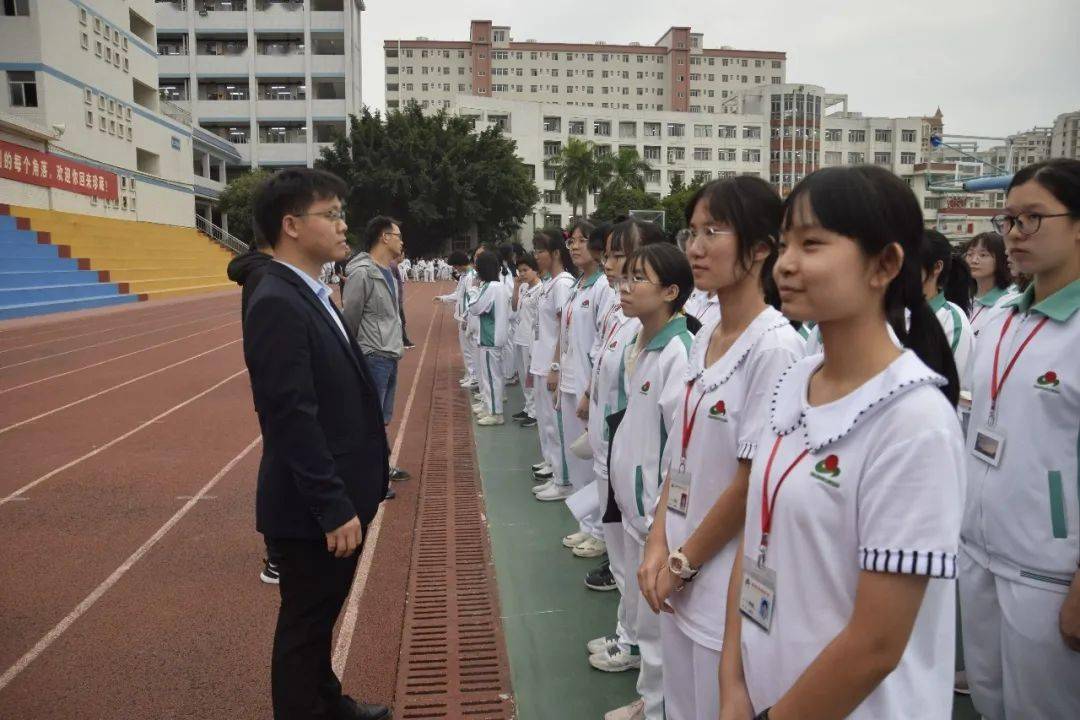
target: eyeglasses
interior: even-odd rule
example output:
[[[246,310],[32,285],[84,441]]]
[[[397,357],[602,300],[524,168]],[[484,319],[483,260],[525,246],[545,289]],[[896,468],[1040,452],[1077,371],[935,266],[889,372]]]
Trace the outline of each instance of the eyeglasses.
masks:
[[[583,244],[587,242],[585,238],[578,238],[571,236],[565,240],[565,245],[569,250],[573,247],[578,244]]]
[[[399,232],[384,232],[383,235],[385,236],[396,237],[400,237],[403,235]]]
[[[964,258],[968,260],[985,260],[993,258],[992,254],[984,250],[980,249],[978,250],[969,250],[964,254]]]
[[[345,221],[345,215],[342,210],[332,209],[326,211],[302,213],[300,214],[294,215],[295,217],[314,216],[320,216],[332,222]]]
[[[1071,213],[1061,213],[1049,215],[1045,215],[1034,213],[1021,213],[1017,215],[1002,214],[993,217],[991,221],[996,231],[1002,235],[1007,235],[1015,225],[1022,235],[1033,235],[1040,230],[1042,219],[1071,216]]]
[[[628,291],[632,290],[634,285],[642,285],[646,284],[653,285],[660,287],[664,287],[661,283],[651,281],[644,277],[639,276],[635,276],[630,278],[620,278],[615,284],[617,289],[621,291]]]
[[[699,231],[689,230],[687,237],[687,242],[695,241],[699,239],[704,239],[711,243],[713,241],[724,235],[731,236],[737,235],[733,230],[717,228],[716,227],[706,226]]]

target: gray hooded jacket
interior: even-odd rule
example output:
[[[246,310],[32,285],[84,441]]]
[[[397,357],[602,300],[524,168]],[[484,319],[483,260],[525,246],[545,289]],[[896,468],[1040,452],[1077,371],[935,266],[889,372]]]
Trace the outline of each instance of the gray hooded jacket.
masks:
[[[346,264],[346,276],[343,294],[344,314],[347,329],[356,339],[363,353],[399,359],[403,354],[402,329],[397,302],[397,288],[389,287],[382,273],[368,252],[360,252]]]

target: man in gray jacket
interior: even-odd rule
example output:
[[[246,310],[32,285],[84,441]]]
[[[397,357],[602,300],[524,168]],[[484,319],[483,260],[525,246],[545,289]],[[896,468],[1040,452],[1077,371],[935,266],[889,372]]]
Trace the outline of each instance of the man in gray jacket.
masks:
[[[361,239],[367,251],[358,253],[346,265],[343,295],[344,313],[347,328],[355,337],[373,377],[382,406],[384,424],[389,425],[392,417],[397,380],[398,363],[403,353],[402,326],[399,312],[398,285],[391,264],[403,252],[403,241],[399,223],[391,217],[377,216],[368,223]],[[400,468],[390,467],[390,480],[405,480],[411,476]]]

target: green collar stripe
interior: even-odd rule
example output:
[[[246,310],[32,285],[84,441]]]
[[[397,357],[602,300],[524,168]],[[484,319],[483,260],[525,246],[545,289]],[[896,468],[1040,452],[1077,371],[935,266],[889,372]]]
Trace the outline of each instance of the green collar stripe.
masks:
[[[599,278],[603,274],[601,269],[598,269],[590,275],[582,280],[580,287],[582,289],[587,289],[591,287]]]
[[[929,300],[928,303],[933,312],[936,313],[940,311],[945,305],[946,301],[944,294],[939,292],[936,296]]]
[[[1080,280],[1074,280],[1073,282],[1036,304],[1034,300],[1034,283],[1030,284],[1022,294],[1005,304],[1005,307],[1016,307],[1021,313],[1037,312],[1058,322],[1066,322],[1080,307]]]
[[[672,338],[678,335],[689,333],[686,322],[686,316],[680,313],[670,320],[652,339],[645,348],[646,351],[662,350]]]
[[[981,296],[974,299],[977,302],[985,307],[992,307],[1005,295],[1006,291],[1005,289],[995,287]]]

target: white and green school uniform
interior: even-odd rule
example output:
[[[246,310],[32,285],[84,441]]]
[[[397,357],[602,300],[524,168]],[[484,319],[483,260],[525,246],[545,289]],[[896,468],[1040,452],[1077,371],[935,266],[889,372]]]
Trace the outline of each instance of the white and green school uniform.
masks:
[[[622,359],[622,381],[627,399],[626,411],[612,441],[609,479],[620,510],[628,554],[624,601],[627,605],[627,615],[634,629],[641,658],[637,690],[645,702],[645,717],[649,720],[660,720],[663,716],[664,695],[659,620],[641,596],[636,570],[643,559],[644,546],[660,490],[660,468],[665,446],[671,433],[675,401],[670,399],[665,406],[664,388],[669,381],[681,385],[693,336],[687,330],[685,316],[678,314],[633,358],[637,337],[627,342]]]
[[[769,306],[758,315],[721,358],[706,368],[707,351],[719,317],[703,327],[695,337],[683,378],[666,386],[664,404],[674,402],[675,412],[664,458],[664,476],[679,484],[671,486],[665,518],[666,541],[671,551],[682,547],[735,477],[740,460],[751,460],[760,455],[757,443],[768,421],[769,401],[781,373],[803,356],[803,341],[784,315]],[[724,632],[727,587],[739,544],[737,537],[702,565],[696,578],[668,600],[675,613],[661,616],[661,635],[665,662],[664,693],[667,720],[692,720],[717,717],[720,710],[717,677]],[[685,458],[682,449],[684,436],[687,444]],[[681,479],[690,476],[688,487]]]
[[[1006,304],[1017,297],[1019,293],[1012,287],[1005,289],[995,287],[986,293],[973,299],[970,321],[973,334],[977,337],[982,329],[988,325],[992,320],[1002,313],[1007,311]]]
[[[575,414],[578,404],[589,386],[592,371],[591,356],[600,329],[601,307],[610,288],[601,270],[596,270],[590,276],[579,278],[562,312],[561,319],[559,406],[557,413],[562,444],[567,448],[586,431],[585,423]],[[564,453],[563,463],[568,473],[560,479],[563,484],[570,484],[576,490],[583,488],[592,480],[592,461],[580,458],[572,453]],[[583,522],[580,531],[598,535],[599,527],[590,527],[590,523]]]
[[[946,300],[942,292],[928,301],[930,306],[941,325],[953,354],[962,390],[970,390],[971,385],[970,374],[972,352],[974,348],[974,335],[970,322],[961,308],[953,303]]]
[[[899,664],[848,717],[857,720],[947,720],[951,717],[955,638],[955,572],[964,489],[963,442],[956,412],[938,387],[946,381],[931,370],[911,351],[906,351],[879,374],[843,398],[824,405],[810,406],[807,401],[809,380],[824,359],[817,355],[801,359],[782,375],[771,402],[770,422],[759,439],[751,472],[743,538],[744,566],[740,610],[748,603],[767,619],[768,631],[744,614],[741,627],[744,675],[755,712],[773,705],[791,688],[807,668],[851,621],[861,571],[923,575],[930,578],[914,627]],[[748,571],[774,574],[775,595],[763,611],[753,594]],[[763,498],[767,496],[771,520],[763,570],[757,571],[763,532]]]
[[[695,289],[685,303],[683,309],[685,314],[694,316],[703,326],[712,322],[719,318],[720,312],[719,300],[717,296],[706,291]]]
[[[454,318],[458,325],[458,333],[459,343],[468,378],[476,380],[474,355],[472,351],[472,344],[467,333],[467,313],[468,293],[473,281],[475,271],[470,267],[466,272],[462,273],[458,280],[454,293],[437,297],[441,302],[454,304]]]
[[[531,350],[534,340],[534,333],[536,325],[539,299],[543,286],[541,281],[532,286],[523,283],[519,288],[517,310],[513,313],[514,319],[512,334],[512,339],[514,366],[519,375],[524,399],[524,410],[529,417],[535,418],[535,384],[530,373]]]
[[[555,361],[555,351],[560,332],[560,319],[562,310],[569,298],[574,282],[573,276],[565,271],[556,276],[544,278],[537,305],[537,313],[533,336],[529,369],[535,389],[534,399],[542,457],[553,470],[553,476],[557,482],[564,482],[567,472],[563,459],[568,449],[562,445],[558,428],[558,420],[552,393],[547,390],[546,383],[551,364]]]
[[[502,365],[504,349],[507,343],[511,305],[505,285],[499,282],[486,282],[480,288],[476,298],[468,307],[469,314],[478,320],[478,370],[482,402],[489,415],[502,415],[503,393],[505,378]]]
[[[1033,287],[1005,304],[1006,311],[983,328],[976,350],[972,410],[967,443],[968,488],[962,535],[960,577],[965,662],[975,707],[987,718],[1021,718],[1037,720],[1080,717],[1080,654],[1067,649],[1058,630],[1058,615],[1080,561],[1080,365],[1077,361],[1080,337],[1080,283],[1079,279],[1035,305]],[[994,439],[999,443],[996,467],[985,459]],[[994,386],[998,387],[996,404],[991,397]]]

